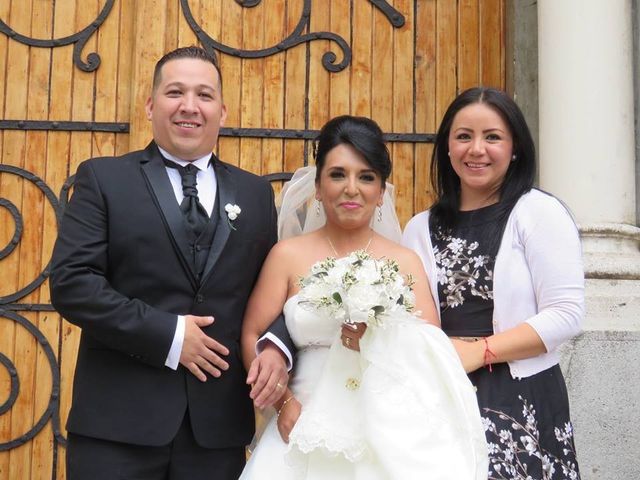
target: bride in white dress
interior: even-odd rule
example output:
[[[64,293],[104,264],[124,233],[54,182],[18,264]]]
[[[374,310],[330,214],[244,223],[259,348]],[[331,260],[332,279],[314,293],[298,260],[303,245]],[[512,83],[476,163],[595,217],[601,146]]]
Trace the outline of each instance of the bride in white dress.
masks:
[[[297,350],[292,377],[247,464],[240,479],[419,479],[486,480],[487,448],[474,391],[447,336],[440,330],[426,275],[416,254],[396,243],[401,234],[386,182],[392,167],[380,128],[369,118],[341,116],[326,123],[317,139],[316,167],[300,169],[284,189],[279,219],[280,242],[270,252],[249,302],[244,320],[242,339],[243,359],[248,369],[255,355],[256,340],[280,312],[284,312],[287,328]],[[341,344],[342,319],[325,315],[300,300],[300,279],[307,276],[314,265],[329,257],[340,258],[361,250],[375,259],[394,259],[402,275],[411,279],[416,315],[403,312],[387,316],[382,327],[368,327],[354,352]]]

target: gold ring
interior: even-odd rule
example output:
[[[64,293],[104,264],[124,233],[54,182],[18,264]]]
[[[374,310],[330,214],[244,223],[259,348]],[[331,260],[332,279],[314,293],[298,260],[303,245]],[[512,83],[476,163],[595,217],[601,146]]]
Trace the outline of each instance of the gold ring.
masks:
[[[284,387],[283,386],[282,384],[278,382],[276,385],[276,389],[280,389]]]
[[[346,337],[345,341],[345,345],[346,347],[350,347],[351,345],[351,341],[350,337]]]

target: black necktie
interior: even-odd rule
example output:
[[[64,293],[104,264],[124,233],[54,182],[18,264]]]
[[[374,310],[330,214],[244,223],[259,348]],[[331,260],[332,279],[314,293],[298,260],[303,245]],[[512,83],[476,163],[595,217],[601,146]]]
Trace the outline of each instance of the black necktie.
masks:
[[[198,199],[197,182],[197,178],[198,168],[190,163],[183,167],[174,162],[164,159],[165,165],[171,168],[175,168],[181,174],[182,185],[184,198],[180,205],[180,208],[184,215],[187,223],[198,238],[204,230],[209,220],[208,214]]]

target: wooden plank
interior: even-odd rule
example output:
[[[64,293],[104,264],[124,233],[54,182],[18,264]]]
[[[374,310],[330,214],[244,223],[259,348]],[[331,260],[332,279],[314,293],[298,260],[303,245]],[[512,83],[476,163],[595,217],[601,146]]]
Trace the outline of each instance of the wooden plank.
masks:
[[[196,35],[187,23],[185,19],[178,1],[167,3],[172,7],[168,16],[167,27],[169,31],[177,30],[177,42],[167,43],[165,47],[165,51],[169,51],[175,48],[189,46],[198,44],[198,40]],[[203,26],[204,21],[203,12],[204,4],[209,2],[191,2],[189,4],[193,17],[198,24]]]
[[[67,420],[69,408],[71,404],[73,375],[75,370],[80,333],[80,329],[64,320],[60,326],[61,351],[59,359],[61,379],[61,405],[60,409],[61,425],[63,430]],[[70,136],[68,154],[69,171],[75,174],[78,164],[92,156],[92,132],[72,132]],[[64,450],[62,447],[59,454],[58,475],[64,475]],[[61,148],[65,148],[65,138],[54,138],[53,142],[59,141]]]
[[[458,50],[459,54],[458,63],[458,87],[459,91],[478,85],[480,81],[479,68],[480,44],[480,30],[478,21],[479,17],[480,4],[479,0],[461,0],[459,4],[458,23]]]
[[[34,377],[34,357],[28,353],[35,345],[26,338],[24,330],[11,321],[0,343],[0,350],[15,364],[21,383],[20,392],[12,409],[3,416],[1,425],[3,438],[14,439],[25,433],[29,429],[32,419],[32,392]],[[6,91],[11,93],[5,105],[4,118],[13,119],[25,118],[27,113],[29,57],[29,47],[16,42],[10,41],[7,50],[8,67],[6,77]],[[3,284],[0,288],[0,294],[9,294],[18,291],[22,286],[20,272],[22,258],[28,248],[23,238],[10,256],[3,261]],[[24,161],[26,146],[26,133],[16,131],[12,132],[6,131],[4,136],[3,155],[2,163],[24,168]],[[14,204],[24,219],[28,213],[24,204],[24,180],[15,175],[0,175],[0,195]],[[8,465],[8,478],[30,478],[31,442],[27,443],[10,451]],[[31,35],[32,0],[21,2],[12,2],[7,22],[16,31],[26,35]]]
[[[263,108],[264,59],[259,59],[243,59],[242,64],[242,72],[241,99],[240,109],[241,113],[241,126],[247,128],[261,128]],[[243,38],[243,50],[257,50],[264,47],[264,5],[261,1],[256,7],[243,9],[243,30],[247,33]],[[251,138],[242,138],[240,142],[241,154],[239,166],[244,169],[259,174],[261,173],[261,161],[260,157],[262,144],[261,139]]]
[[[436,87],[436,0],[430,0],[417,3],[416,18],[416,39],[415,64],[416,86],[415,119],[416,131],[420,133],[432,133],[436,131],[437,125],[434,102]],[[416,144],[414,149],[415,153],[414,168],[414,214],[425,209],[432,201],[429,170],[431,155],[431,148],[424,144]]]
[[[336,53],[337,58],[341,58],[336,43],[326,40],[315,40],[309,43],[309,49],[310,55],[308,69],[309,73],[308,90],[309,105],[308,109],[309,115],[308,120],[310,129],[320,129],[326,122],[329,118],[330,74],[322,64],[322,58],[325,53],[330,51]],[[324,32],[330,30],[330,16],[327,11],[327,5],[323,2],[312,2],[311,6],[310,29],[311,32]],[[343,3],[348,5],[348,1]]]
[[[401,132],[412,132],[414,128],[413,97],[414,87],[413,80],[414,66],[413,62],[414,54],[414,34],[412,22],[407,22],[403,28],[394,30],[392,55],[393,61],[393,130]],[[394,143],[392,150],[394,167],[393,182],[396,188],[396,209],[401,225],[405,224],[413,214],[413,174],[414,152],[413,145],[408,143]],[[414,18],[413,4],[412,0],[396,0],[393,5],[409,19]]]
[[[306,45],[300,45],[286,51],[285,94],[285,120],[284,118],[285,128],[294,129],[303,129],[308,126],[307,121],[306,109],[307,93],[306,89],[307,75]],[[302,165],[305,160],[305,148],[311,152],[311,142],[306,142],[299,140],[286,140],[284,147],[284,171],[293,172]],[[297,24],[302,12],[302,2],[289,2],[286,14],[287,32],[291,32]],[[309,164],[315,163],[310,153],[307,159]]]
[[[33,401],[35,378],[35,351],[37,347],[36,339],[22,326],[16,325],[14,339],[15,344],[13,358],[20,381],[20,392],[11,410],[11,438],[16,439],[30,430],[33,424],[32,420],[33,414]],[[32,441],[10,450],[10,457],[9,478],[31,478]],[[20,314],[31,323],[35,323],[35,314],[31,313]]]
[[[394,76],[394,70],[398,62],[398,58],[393,56],[396,49],[394,38],[400,31],[396,32],[384,14],[378,10],[374,10],[372,26],[372,57],[371,106],[371,116],[385,132],[393,131],[396,116],[412,118],[410,111],[399,112],[399,106],[394,103],[396,95],[404,95],[398,90],[403,90],[412,100],[413,88],[413,80],[412,63],[409,67],[408,75],[402,77]],[[412,23],[408,22],[401,30],[402,34],[409,32],[409,41],[413,44]],[[414,55],[408,56],[406,52],[400,52],[407,56],[407,60],[411,63]],[[400,60],[402,67],[406,66],[406,62]],[[402,13],[406,15],[410,12],[404,11]],[[411,125],[407,131],[413,130]],[[411,103],[408,110],[412,110]]]
[[[71,119],[72,99],[69,94],[75,73],[78,69],[72,62],[72,48],[65,47],[52,49],[49,120]],[[69,152],[71,140],[71,134],[67,132],[49,132],[47,138],[47,174],[48,184],[58,193],[69,174],[74,172],[69,172]],[[60,415],[63,420],[61,426],[64,433],[64,427],[70,403],[72,388],[72,377],[77,348],[73,344],[58,336],[60,344],[56,343],[56,351],[60,350],[59,367],[63,381],[60,388]],[[55,2],[54,9],[53,33],[54,39],[74,34],[75,23],[69,19],[76,19],[76,2],[71,0],[66,2]],[[50,249],[57,233],[57,227],[52,229],[53,213],[47,209],[45,213],[46,228],[42,234],[50,233],[52,238],[47,241]],[[64,478],[64,448],[60,448],[58,453],[57,474],[58,478]],[[56,314],[50,314],[51,321],[56,324],[55,329],[60,332],[63,322],[60,316]],[[66,362],[66,357],[73,357],[73,362]],[[84,54],[92,52],[85,49]]]
[[[164,33],[164,39],[163,54],[180,46],[195,44],[193,40],[188,43],[180,43],[186,39],[180,38],[184,33],[184,26],[188,27],[184,18],[180,5],[179,0],[168,0],[166,3],[166,23]],[[190,2],[189,5],[197,20],[199,16],[199,6],[200,2]]]
[[[165,52],[165,44],[164,35],[167,29],[166,2],[162,0],[136,0],[135,16],[133,54],[132,89],[130,109],[130,149],[135,150],[144,148],[152,137],[150,122],[148,121],[144,107],[145,103],[151,92],[153,72],[155,64]]]
[[[350,94],[350,80],[352,65],[350,64],[341,72],[330,74],[330,82],[329,115],[331,119],[336,116],[350,113],[351,109]],[[351,8],[349,3],[342,0],[331,0],[330,12],[331,20],[331,31],[348,41],[351,37]]]
[[[28,254],[21,257],[20,285],[26,285],[33,281],[44,269],[52,251],[44,252],[43,245],[45,238],[43,229],[44,219],[44,211],[48,203],[42,191],[29,182],[24,188],[23,207],[29,213],[25,217],[25,234],[23,238]],[[44,120],[48,119],[49,95],[49,71],[51,63],[51,51],[47,49],[32,48],[30,53],[29,85],[27,118],[32,119]],[[34,348],[33,373],[34,382],[31,403],[32,414],[31,425],[35,425],[48,408],[52,387],[52,372],[43,349],[29,333],[23,332],[28,336],[26,341],[34,343],[38,348]],[[53,470],[53,438],[50,422],[31,442],[31,478],[50,478]],[[25,169],[45,179],[46,169],[47,132],[33,131],[27,133],[26,146]],[[32,20],[32,32],[40,38],[52,38],[52,4],[46,4],[34,9]],[[58,339],[56,322],[46,322],[46,314],[34,313],[32,317],[36,326],[49,342],[56,347]],[[41,292],[45,289],[41,287],[20,301],[30,303],[39,303]],[[16,341],[21,341],[17,334]]]
[[[364,2],[359,1],[353,3],[353,9],[352,48],[353,52],[351,76],[351,114],[369,117],[371,116],[371,60],[372,40],[371,35],[372,13],[372,5],[368,2]]]
[[[74,67],[74,75],[72,87],[73,94],[72,111],[73,119],[77,121],[94,121],[94,98],[93,100],[96,72],[86,73]],[[79,31],[91,23],[99,15],[99,8],[97,0],[88,0],[82,3],[82,7],[77,9],[75,24],[76,26],[74,31]],[[97,51],[97,40],[95,34],[89,38],[82,52],[82,58],[85,59],[88,54]]]
[[[4,118],[9,119],[18,119],[25,118],[27,108],[29,57],[29,47],[20,43],[12,40],[8,45],[7,52],[7,56],[9,67],[6,74],[6,91],[11,93],[9,97],[10,101],[5,102]],[[12,2],[9,17],[9,23],[13,29],[26,35],[30,35],[31,4],[31,0],[27,0],[23,2]]]
[[[226,127],[239,127],[241,123],[241,113],[240,109],[241,97],[241,85],[243,81],[242,62],[241,58],[220,54],[219,59],[223,82],[223,94],[227,112]],[[223,5],[220,12],[221,23],[225,28],[219,27],[214,31],[223,44],[239,48],[242,48],[242,9],[232,0],[224,0],[219,4]],[[220,158],[226,162],[236,165],[240,163],[240,138],[227,137],[219,140],[218,151]]]
[[[6,355],[8,355],[7,344],[12,343],[14,326],[12,321],[0,316],[0,330],[3,334],[0,337],[0,352]],[[5,413],[0,418],[0,442],[6,442],[10,440],[10,431],[9,427],[10,413]],[[0,371],[0,392],[3,392],[4,398],[8,398],[8,393],[11,387],[11,378],[7,369],[3,367]],[[0,453],[0,479],[8,479],[9,462],[10,451],[4,451]],[[8,216],[0,210],[0,221],[8,220]]]
[[[63,392],[61,389],[60,416],[61,429],[66,437],[66,427],[71,402],[73,378],[75,370],[80,337],[80,329],[64,320],[61,325],[61,331],[60,340],[63,347],[60,352],[59,363],[61,366],[61,385],[66,386]],[[63,446],[59,449],[57,474],[59,479],[64,479],[66,471],[65,466],[65,461],[66,449]]]
[[[47,137],[46,173],[44,177],[45,183],[53,188],[57,195],[66,179],[69,135],[61,132],[50,132]],[[41,269],[45,268],[50,259],[57,233],[55,212],[47,201],[43,214],[42,245],[42,260]],[[39,313],[39,328],[44,332],[56,354],[59,350],[59,342],[62,324],[62,318],[55,312]],[[48,424],[46,433],[40,436],[50,443],[49,457],[54,460],[52,424]],[[50,296],[47,281],[39,291],[39,303],[50,304]],[[37,363],[38,372],[48,368],[48,361],[39,349]],[[59,448],[58,452],[57,465],[59,470],[64,463],[64,448]],[[60,413],[68,411],[68,403],[60,406]],[[59,369],[64,372],[64,367],[58,358]],[[56,478],[64,478],[59,472]],[[70,387],[66,392],[70,394]],[[63,423],[60,428],[65,428]],[[70,381],[68,387],[72,386]]]
[[[436,110],[435,112],[438,125],[443,114],[450,103],[455,97],[457,84],[457,12],[455,3],[448,0],[438,0],[436,14],[436,85],[435,100]]]
[[[119,38],[117,80],[117,87],[115,100],[116,108],[116,121],[125,123],[129,123],[131,110],[132,98],[132,66],[134,62],[134,31],[135,7],[133,2],[116,2],[114,5],[114,22],[118,18]],[[121,155],[130,151],[129,134],[117,134],[115,141],[115,154]]]
[[[100,101],[103,107],[110,100],[105,96],[110,87],[106,85],[110,78],[114,78],[115,73],[112,59],[107,60],[103,57],[108,56],[109,46],[99,51],[103,63],[97,72],[91,73],[80,72],[75,66],[71,69],[73,86],[73,96],[71,108],[71,119],[76,120],[92,120],[96,118],[96,102],[94,102],[94,90],[97,94],[99,86],[95,78],[100,75],[106,75],[104,87],[100,87],[105,95]],[[71,327],[65,320],[62,324],[58,323],[58,328],[62,331],[59,363],[60,365],[62,382],[61,389],[61,410],[60,414],[63,427],[66,422],[71,401],[72,385],[80,331],[75,327]],[[80,162],[92,157],[100,155],[102,148],[95,146],[92,140],[92,132],[71,132],[69,136],[68,158],[68,171],[70,175],[75,173]],[[97,16],[102,6],[99,2],[92,0],[78,5],[76,13],[76,29],[93,21]],[[98,51],[98,45],[100,34],[91,37],[84,50],[84,55],[90,52]],[[62,147],[66,147],[66,139],[62,137],[53,141],[61,143]],[[110,140],[111,147],[104,151],[114,153],[114,140]],[[59,462],[59,472],[64,473],[63,462]],[[60,459],[64,459],[64,449],[60,449]],[[115,110],[109,110],[109,116],[113,117]],[[107,64],[106,70],[102,70],[105,60]],[[106,31],[106,43],[110,34]],[[117,52],[117,48],[110,47]],[[116,99],[111,97],[112,103]]]
[[[38,375],[38,358],[42,353],[34,336],[22,327],[15,329],[15,360],[20,366],[20,376],[21,386],[19,398],[13,410],[14,418],[21,418],[21,422],[14,422],[12,426],[12,437],[16,438],[30,429],[45,412],[48,402],[42,400],[50,395],[51,388],[47,389],[47,383],[51,383],[51,373]],[[31,182],[23,181],[22,209],[24,226],[20,247],[18,282],[18,288],[22,288],[37,278],[41,271],[42,215],[44,204],[44,198],[41,191]],[[14,471],[18,475],[28,475],[31,479],[49,475],[52,467],[52,459],[50,455],[51,437],[44,431],[37,435],[34,439],[15,451],[18,456],[24,455],[25,464],[21,473]],[[26,171],[42,176],[44,172],[44,154],[47,132],[26,132],[25,152],[23,166]],[[29,118],[42,116],[41,103],[46,104],[47,93],[40,88],[39,73],[32,63],[29,77],[28,114]],[[25,319],[40,329],[39,314],[33,313],[22,313]],[[33,303],[38,301],[38,290],[19,299],[20,302]],[[42,57],[42,52],[31,52],[32,60],[48,64],[48,59]],[[12,460],[18,460],[14,457],[12,451]],[[46,335],[46,328],[41,332]],[[43,52],[48,56],[50,52]]]
[[[9,37],[5,35],[0,35],[0,112],[4,115],[6,84],[6,76],[8,64],[8,45],[10,41]],[[5,19],[9,19],[10,7],[10,2],[0,2],[0,18]],[[0,470],[2,467],[2,463],[0,463]]]
[[[503,0],[483,0],[481,3],[479,20],[480,24],[480,80],[483,85],[490,86],[502,89],[505,87],[505,50],[504,46],[505,32],[504,13],[505,9]]]
[[[263,93],[264,103],[262,123],[265,128],[284,128],[284,61],[285,57],[284,53],[280,53],[264,59],[264,76]],[[274,0],[269,6],[268,15],[264,15],[264,47],[269,47],[277,44],[285,38],[286,34],[285,10],[287,5],[285,0]],[[261,161],[263,174],[282,172],[283,167],[283,141],[279,139],[264,139],[262,143]]]
[[[106,20],[99,29],[96,36],[97,40],[95,49],[101,54],[101,64],[95,75],[95,99],[94,97],[95,112],[94,119],[98,122],[115,122],[117,118],[116,112],[117,106],[118,74],[119,61],[118,53],[122,52],[120,40],[119,6],[114,5],[114,9]],[[114,51],[116,54],[109,54]]]
[[[95,107],[95,121],[106,122],[116,122],[116,116],[117,100],[118,77],[118,55],[103,55],[100,67],[96,73],[96,81],[94,103]],[[97,48],[99,52],[120,51],[118,9],[114,10],[108,20],[103,24],[97,33]],[[115,134],[111,133],[95,132],[92,139],[92,156],[110,156],[115,154]]]

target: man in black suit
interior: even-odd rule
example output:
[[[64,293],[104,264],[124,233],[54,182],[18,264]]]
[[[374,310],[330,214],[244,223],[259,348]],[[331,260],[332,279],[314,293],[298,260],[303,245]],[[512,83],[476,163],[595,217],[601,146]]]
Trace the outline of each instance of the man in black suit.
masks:
[[[143,150],[116,157],[95,158],[82,163],[77,170],[74,193],[63,218],[53,255],[51,279],[51,302],[66,319],[82,328],[71,409],[68,422],[67,479],[237,479],[245,460],[244,446],[250,442],[254,428],[253,407],[241,361],[239,340],[245,305],[264,259],[276,239],[276,217],[271,186],[264,179],[224,163],[211,154],[227,114],[222,98],[222,81],[216,59],[202,49],[188,46],[166,54],[156,65],[152,93],[145,106],[155,139]],[[283,360],[273,347],[258,356],[252,378],[261,388],[251,394],[263,405],[278,397],[288,378]]]

